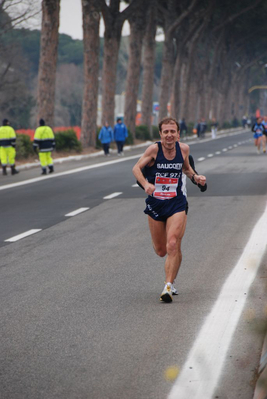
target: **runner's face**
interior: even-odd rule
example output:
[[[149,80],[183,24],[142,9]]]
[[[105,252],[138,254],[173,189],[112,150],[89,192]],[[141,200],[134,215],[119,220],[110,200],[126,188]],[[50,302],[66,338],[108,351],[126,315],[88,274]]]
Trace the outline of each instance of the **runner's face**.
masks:
[[[166,124],[163,124],[162,127],[160,134],[162,145],[169,149],[173,148],[176,141],[179,141],[180,135],[180,131],[178,131],[177,126],[175,123],[170,123]]]

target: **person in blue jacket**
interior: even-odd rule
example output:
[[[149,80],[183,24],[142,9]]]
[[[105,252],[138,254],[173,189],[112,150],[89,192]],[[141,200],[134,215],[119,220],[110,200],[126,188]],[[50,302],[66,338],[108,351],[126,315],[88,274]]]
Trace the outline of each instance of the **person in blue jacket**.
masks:
[[[123,152],[123,148],[125,141],[128,136],[128,132],[126,127],[124,123],[122,123],[122,119],[121,118],[117,118],[117,123],[114,127],[114,140],[116,141],[118,152],[118,156],[124,155]]]
[[[98,137],[102,144],[105,156],[110,156],[109,151],[110,144],[113,140],[113,129],[109,126],[108,122],[105,122],[105,124],[101,129]]]

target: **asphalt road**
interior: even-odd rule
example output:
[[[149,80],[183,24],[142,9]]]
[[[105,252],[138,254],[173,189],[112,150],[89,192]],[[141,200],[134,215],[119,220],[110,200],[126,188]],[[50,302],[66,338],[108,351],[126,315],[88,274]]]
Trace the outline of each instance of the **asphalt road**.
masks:
[[[167,380],[164,373],[171,365],[182,370],[191,349],[224,284],[243,252],[253,229],[266,208],[267,178],[267,155],[257,155],[249,132],[193,143],[190,147],[195,160],[197,172],[207,176],[208,190],[203,194],[188,180],[189,212],[187,229],[183,242],[183,261],[177,282],[179,294],[171,304],[161,304],[158,299],[164,284],[163,260],[153,253],[146,218],[143,213],[145,194],[135,183],[131,170],[143,148],[127,152],[122,160],[114,155],[109,158],[101,157],[56,165],[56,173],[35,182],[30,180],[39,176],[40,170],[35,168],[0,180],[1,229],[0,234],[0,330],[1,336],[0,359],[0,399],[70,398],[115,399],[168,398],[176,379]],[[262,317],[266,316],[266,253],[247,295],[246,302],[231,340],[213,396],[221,399],[252,398],[263,338],[260,330]],[[14,242],[5,241],[32,229],[41,229],[38,233]],[[90,209],[76,216],[68,217],[64,215],[84,207]],[[212,370],[208,366],[202,371],[208,380]],[[112,193],[122,193],[111,199],[103,199]],[[178,399],[189,399],[179,395]]]

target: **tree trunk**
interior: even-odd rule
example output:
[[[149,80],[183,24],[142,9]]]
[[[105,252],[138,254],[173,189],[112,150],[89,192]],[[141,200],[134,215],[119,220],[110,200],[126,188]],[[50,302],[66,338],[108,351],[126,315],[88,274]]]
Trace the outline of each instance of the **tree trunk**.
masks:
[[[159,120],[160,120],[167,115],[167,108],[170,96],[170,91],[173,73],[173,66],[175,62],[174,47],[173,41],[173,37],[165,34],[165,39],[163,47],[163,51],[162,68],[160,86],[159,109]]]
[[[40,56],[38,78],[38,92],[37,96],[38,112],[38,121],[41,117],[45,120],[46,124],[53,127],[54,121],[55,84],[56,78],[57,55],[58,43],[59,14],[60,10],[60,0],[42,0],[42,24],[41,37]]]
[[[105,31],[104,40],[103,72],[102,73],[102,125],[104,125],[105,121],[108,121],[109,125],[113,126],[115,118],[114,116],[115,106],[116,80],[117,64],[120,42],[120,37],[118,38],[112,31],[112,26],[110,30],[106,27]]]
[[[99,57],[99,31],[100,15],[99,11],[98,0],[82,0],[83,26],[84,61],[84,82],[83,107],[81,129],[81,141],[83,146],[95,146],[96,142],[97,120],[97,107],[98,87]]]
[[[159,3],[160,7],[159,10],[163,12],[165,41],[164,42],[163,50],[162,67],[160,87],[159,106],[159,119],[162,119],[168,112],[168,103],[171,95],[173,100],[174,96],[173,91],[171,94],[171,87],[173,76],[173,68],[175,61],[175,46],[174,41],[175,33],[185,20],[190,14],[194,9],[198,2],[197,0],[192,0],[187,8],[177,16],[177,0],[167,0],[165,6],[167,6],[167,10],[163,11],[165,10],[160,1]]]
[[[181,101],[180,103],[181,95],[181,85],[183,76],[182,75],[182,62],[181,51],[178,51],[176,57],[174,69],[173,74],[172,88],[171,101],[171,115],[177,119],[178,121],[179,116],[182,117],[180,107]]]
[[[138,94],[140,74],[141,59],[142,47],[143,38],[145,33],[146,19],[146,12],[147,0],[143,7],[138,9],[129,19],[130,27],[131,30],[129,46],[129,58],[127,72],[126,88],[125,97],[124,120],[126,125],[135,137],[135,131],[136,109]]]
[[[120,0],[109,0],[109,7],[104,0],[99,0],[99,5],[101,9],[105,24],[104,43],[103,71],[102,82],[102,124],[104,124],[107,120],[110,125],[114,124],[115,97],[116,91],[116,80],[117,64],[120,44],[122,27],[125,20],[129,18],[136,9],[140,8],[143,0],[132,0],[129,6],[121,12],[119,10],[120,4]]]
[[[155,45],[156,25],[156,6],[153,2],[153,7],[150,7],[147,26],[145,35],[144,40],[144,52],[143,75],[142,103],[141,125],[147,125],[150,131],[151,128],[151,118],[153,103],[153,96],[154,74]]]

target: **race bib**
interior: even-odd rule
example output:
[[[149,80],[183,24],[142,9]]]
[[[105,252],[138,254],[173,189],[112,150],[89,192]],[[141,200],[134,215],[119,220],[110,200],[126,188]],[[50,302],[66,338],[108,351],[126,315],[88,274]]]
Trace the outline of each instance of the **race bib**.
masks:
[[[155,192],[154,190],[153,196],[158,199],[170,199],[176,196],[177,196],[177,194],[178,178],[174,178],[156,177],[155,182]]]

